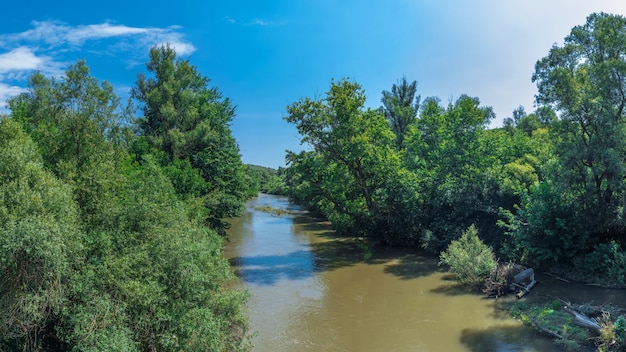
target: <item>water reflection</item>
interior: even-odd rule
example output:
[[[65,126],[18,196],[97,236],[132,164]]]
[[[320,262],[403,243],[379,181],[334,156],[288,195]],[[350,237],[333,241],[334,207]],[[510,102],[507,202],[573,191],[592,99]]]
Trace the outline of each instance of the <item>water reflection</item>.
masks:
[[[256,205],[299,210],[284,198],[262,195],[250,203],[246,215],[232,222],[230,242],[226,246],[225,251],[244,286],[252,295],[249,306],[252,327],[258,334],[254,342],[256,351],[476,351],[493,352],[514,351],[558,351],[550,341],[535,336],[533,332],[516,321],[497,314],[496,301],[484,299],[461,289],[437,265],[436,260],[403,250],[390,248],[378,250],[370,260],[365,261],[362,252],[355,247],[352,240],[335,238],[328,223],[316,221],[301,213],[283,216],[277,216],[255,210]]]
[[[305,279],[313,276],[314,269],[312,256],[310,250],[299,250],[281,255],[261,255],[255,256],[235,257],[231,259],[231,263],[235,269],[235,273],[245,282],[249,284],[266,285],[273,285],[282,280],[296,280]]]

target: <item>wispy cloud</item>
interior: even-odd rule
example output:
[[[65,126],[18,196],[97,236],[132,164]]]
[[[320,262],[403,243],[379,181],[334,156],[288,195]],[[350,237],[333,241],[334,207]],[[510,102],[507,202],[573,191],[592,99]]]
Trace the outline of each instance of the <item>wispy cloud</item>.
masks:
[[[108,22],[93,24],[73,26],[59,21],[32,21],[32,28],[16,33],[0,34],[0,109],[6,99],[17,94],[22,91],[21,85],[25,85],[25,79],[32,71],[39,71],[47,75],[59,76],[68,65],[66,53],[70,52],[81,53],[88,52],[93,54],[110,56],[125,61],[127,65],[132,66],[145,61],[149,48],[155,45],[161,45],[168,44],[176,50],[177,54],[184,56],[191,54],[196,50],[195,46],[186,39],[179,26],[160,27],[134,27]]]
[[[122,25],[113,25],[109,23],[105,23],[101,24],[89,25],[72,28],[67,32],[66,38],[70,43],[81,43],[87,40],[95,40],[104,38],[119,37],[131,36],[165,32],[165,30],[157,28],[146,28],[130,27]]]
[[[257,19],[259,18],[255,19],[250,23],[251,25],[266,26],[272,25],[272,23],[268,21],[261,19]]]
[[[243,26],[274,26],[275,24],[276,23],[263,19],[259,18],[255,18],[251,20],[247,21],[243,21],[241,22],[232,18],[228,16],[224,16],[223,20],[231,24],[237,24]]]

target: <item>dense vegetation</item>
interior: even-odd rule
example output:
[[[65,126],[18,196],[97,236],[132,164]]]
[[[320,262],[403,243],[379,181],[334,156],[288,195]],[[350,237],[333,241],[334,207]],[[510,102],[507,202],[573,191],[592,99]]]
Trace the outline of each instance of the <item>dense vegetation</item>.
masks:
[[[284,171],[281,167],[277,170],[268,167],[246,164],[246,172],[250,185],[250,194],[255,195],[260,192],[277,195],[287,195],[288,191],[285,182],[284,175]]]
[[[231,288],[232,275],[222,253],[223,217],[238,215],[249,192],[245,171],[229,126],[235,110],[188,61],[177,59],[171,47],[152,48],[147,68],[151,76],[140,75],[132,95],[142,108],[143,117],[133,118],[131,109],[122,105],[112,86],[91,76],[85,62],[75,63],[59,81],[36,73],[30,77],[28,90],[10,101],[11,116],[0,117],[0,307],[0,350],[147,351],[229,351],[248,350],[247,321],[242,311],[246,293]]]
[[[574,268],[568,275],[626,287],[626,17],[593,13],[584,25],[574,27],[562,46],[556,45],[537,63],[532,79],[538,85],[537,109],[529,115],[520,106],[501,128],[487,129],[495,114],[477,98],[465,95],[445,105],[436,96],[423,99],[417,95],[417,83],[404,79],[382,93],[381,109],[365,109],[366,94],[359,84],[348,79],[334,81],[322,99],[303,99],[288,106],[286,120],[296,126],[309,150],[286,154],[288,169],[275,170],[241,163],[238,147],[229,127],[236,109],[189,63],[167,46],[152,48],[146,74],[140,74],[130,96],[140,106],[141,116],[136,118],[132,102],[124,106],[110,84],[92,77],[85,62],[74,63],[59,80],[36,73],[30,77],[28,90],[9,101],[10,115],[0,118],[0,350],[238,351],[250,349],[246,321],[242,311],[246,293],[231,288],[233,277],[221,252],[226,218],[240,214],[245,200],[259,192],[289,194],[296,202],[329,219],[340,233],[390,245],[419,246],[435,254],[449,247],[441,262],[451,265],[472,259],[465,249],[472,248],[480,259],[467,275],[469,283],[493,269],[494,255],[531,265]]]
[[[292,197],[330,220],[339,232],[393,245],[420,246],[434,253],[440,252],[474,223],[482,239],[502,257],[534,265],[576,268],[574,272],[616,286],[626,285],[626,122],[626,21],[624,17],[602,13],[589,15],[586,24],[574,27],[562,46],[555,44],[546,57],[539,60],[532,78],[538,87],[537,110],[529,115],[520,106],[501,128],[487,129],[495,114],[477,98],[464,95],[446,105],[434,96],[422,100],[416,94],[416,82],[409,83],[404,79],[382,94],[382,108],[365,109],[365,93],[358,83],[345,79],[333,82],[325,96],[317,100],[305,98],[288,106],[287,121],[295,125],[311,150],[287,154],[288,167],[285,173]]]

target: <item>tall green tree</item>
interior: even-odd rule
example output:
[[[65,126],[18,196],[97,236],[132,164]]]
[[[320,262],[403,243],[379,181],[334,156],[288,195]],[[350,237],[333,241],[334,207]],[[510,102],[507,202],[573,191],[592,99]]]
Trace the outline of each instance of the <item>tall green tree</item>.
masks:
[[[91,216],[108,207],[107,199],[118,181],[115,169],[124,157],[124,147],[130,139],[129,110],[122,105],[111,84],[105,81],[101,81],[91,76],[89,68],[84,61],[79,61],[67,69],[64,76],[59,79],[48,78],[39,73],[35,73],[30,77],[27,91],[10,100],[9,105],[13,119],[21,124],[23,129],[35,140],[42,154],[45,167],[54,172],[58,177],[72,186],[75,198],[78,202],[83,218]]]
[[[391,91],[383,91],[381,100],[383,104],[382,108],[384,115],[396,137],[396,148],[399,150],[403,148],[403,143],[409,126],[415,122],[420,106],[420,96],[416,95],[417,87],[417,81],[408,83],[406,77],[403,77],[401,81],[397,84],[393,84]]]
[[[538,104],[550,107],[560,114],[560,120],[554,128],[560,167],[555,169],[554,184],[572,195],[580,206],[580,212],[565,221],[569,223],[579,222],[589,235],[593,233],[611,237],[623,235],[626,223],[621,209],[625,203],[626,147],[625,109],[626,105],[626,17],[602,13],[595,13],[590,15],[584,25],[576,26],[565,39],[563,46],[554,45],[547,56],[537,62],[533,80],[537,85],[539,93],[536,98]],[[589,238],[590,243],[582,242],[581,246],[593,244],[597,239]]]
[[[490,107],[480,106],[479,99],[464,95],[446,107],[442,107],[437,99],[427,98],[415,126],[410,129],[405,141],[404,163],[409,170],[415,173],[422,183],[421,189],[424,206],[423,226],[425,230],[422,245],[436,252],[443,248],[456,236],[474,222],[482,230],[486,223],[494,224],[498,208],[493,205],[491,197],[496,192],[496,176],[491,172],[495,157],[485,137],[486,126],[493,117],[493,113]]]
[[[201,75],[189,61],[178,58],[173,48],[165,46],[150,49],[150,60],[146,67],[153,76],[149,77],[142,73],[138,76],[136,85],[132,90],[132,97],[139,101],[143,110],[143,117],[138,119],[140,132],[152,147],[166,154],[165,164],[173,165],[170,174],[173,179],[183,180],[181,173],[193,172],[186,165],[198,169],[205,183],[200,187],[188,187],[183,181],[177,191],[183,194],[182,189],[196,189],[209,211],[207,222],[213,227],[221,231],[226,225],[221,219],[238,215],[243,208],[243,203],[248,194],[244,166],[241,162],[238,147],[230,129],[235,110],[228,98],[222,98],[222,94],[214,87],[209,87],[209,79]]]
[[[288,115],[285,119],[296,126],[302,137],[302,142],[311,145],[315,154],[303,153],[298,160],[292,157],[288,162],[308,165],[306,173],[318,175],[315,179],[321,182],[331,181],[340,192],[320,189],[320,191],[330,191],[328,213],[336,213],[346,215],[351,225],[359,224],[364,235],[377,232],[378,223],[381,218],[382,208],[380,193],[390,175],[396,172],[399,166],[399,160],[394,150],[394,137],[381,113],[375,110],[364,109],[365,97],[363,89],[356,83],[344,79],[339,81],[332,81],[330,89],[322,100],[313,100],[306,98],[287,107]]]

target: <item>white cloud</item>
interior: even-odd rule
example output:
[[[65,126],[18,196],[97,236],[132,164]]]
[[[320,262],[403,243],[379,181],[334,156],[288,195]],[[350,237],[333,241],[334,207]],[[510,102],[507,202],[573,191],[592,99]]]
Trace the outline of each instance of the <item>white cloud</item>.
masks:
[[[271,25],[271,22],[266,21],[262,19],[257,19],[259,18],[255,19],[254,19],[251,24],[253,25],[266,26]]]
[[[98,24],[74,27],[70,29],[65,35],[65,39],[71,43],[81,43],[86,40],[92,40],[115,37],[131,36],[149,33],[162,33],[167,32],[167,30],[156,28],[148,28],[130,27],[122,25],[113,25],[109,23],[105,23],[101,24]]]
[[[7,101],[12,98],[25,91],[25,89],[21,87],[8,85],[0,82],[0,113],[7,112],[6,105]]]
[[[51,21],[33,21],[31,24],[35,27],[34,28],[18,33],[13,33],[0,35],[0,42],[5,46],[16,43],[33,42],[44,44],[53,45],[64,41],[64,37],[71,27],[70,27],[59,22]]]
[[[13,71],[32,70],[41,69],[45,60],[40,57],[37,57],[31,48],[25,47],[19,47],[6,53],[0,54],[0,74]]]
[[[7,100],[25,91],[26,79],[33,71],[39,71],[50,76],[61,76],[68,65],[65,53],[70,52],[91,52],[123,58],[132,65],[145,62],[148,50],[153,45],[168,44],[176,50],[177,54],[184,56],[193,53],[196,49],[193,44],[186,40],[178,25],[163,28],[151,27],[134,27],[107,22],[103,23],[73,26],[59,21],[32,21],[32,28],[18,33],[0,34],[0,113],[5,113]]]
[[[273,22],[269,21],[259,18],[255,18],[249,21],[245,22],[239,22],[236,20],[228,16],[224,16],[223,20],[231,24],[238,24],[242,26],[273,26],[276,24]]]
[[[60,77],[68,66],[72,53],[86,53],[109,56],[114,60],[123,60],[130,68],[146,61],[149,48],[155,45],[168,44],[175,49],[178,55],[184,56],[189,55],[197,49],[186,39],[179,26],[171,26],[162,28],[154,27],[134,27],[107,22],[103,23],[73,26],[57,21],[32,21],[32,28],[18,33],[0,34],[0,113],[4,111],[4,104],[7,99],[20,93],[26,84],[26,78],[34,71],[39,71],[48,76]]]
[[[177,54],[178,55],[185,56],[189,55],[195,51],[197,49],[190,43],[189,43],[173,40],[175,41],[168,41],[157,44],[160,45],[168,45],[174,49]]]
[[[126,42],[130,45],[111,44],[98,48],[105,53],[116,47],[134,48],[136,50],[140,50],[145,54],[148,48],[154,45],[167,42],[177,43],[182,50],[179,54],[184,55],[195,51],[195,47],[189,42],[185,40],[180,26],[171,26],[163,28],[153,27],[132,27],[108,22],[96,24],[73,26],[57,21],[32,21],[33,28],[19,33],[0,34],[0,47],[11,49],[18,47],[36,47],[40,50],[83,50],[85,46],[101,40],[115,38],[120,42]]]

